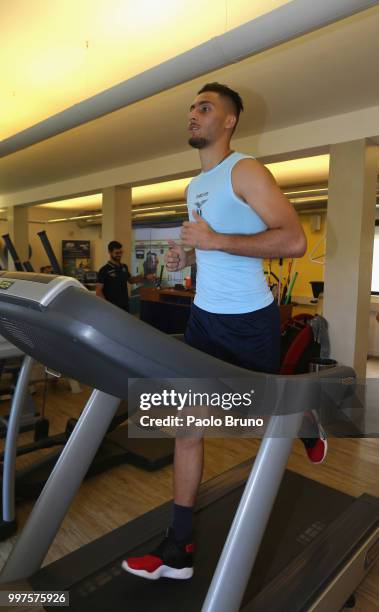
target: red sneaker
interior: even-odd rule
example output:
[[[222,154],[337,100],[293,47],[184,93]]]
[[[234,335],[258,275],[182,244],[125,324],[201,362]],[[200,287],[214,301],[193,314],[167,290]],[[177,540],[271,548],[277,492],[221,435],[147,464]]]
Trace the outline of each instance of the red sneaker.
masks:
[[[122,568],[126,571],[140,577],[152,580],[156,580],[162,577],[176,579],[188,579],[192,577],[193,573],[193,543],[179,545],[175,539],[171,527],[167,531],[164,539],[158,547],[152,553],[139,557],[128,558],[122,562]]]
[[[311,438],[302,438],[303,443],[308,457],[311,462],[315,464],[320,464],[325,460],[327,453],[328,446],[327,441],[327,437],[325,432],[319,421],[317,414],[313,411],[306,413],[306,417],[312,420],[314,426],[317,431],[315,431],[315,437]]]

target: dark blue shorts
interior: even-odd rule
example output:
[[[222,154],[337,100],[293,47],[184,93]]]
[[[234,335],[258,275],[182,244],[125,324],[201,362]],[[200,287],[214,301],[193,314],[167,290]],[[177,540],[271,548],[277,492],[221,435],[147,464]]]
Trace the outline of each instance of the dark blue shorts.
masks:
[[[185,334],[186,343],[208,354],[235,365],[256,371],[271,373],[278,373],[280,366],[280,315],[278,306],[274,302],[268,306],[253,312],[241,314],[222,314],[210,313],[193,305]]]

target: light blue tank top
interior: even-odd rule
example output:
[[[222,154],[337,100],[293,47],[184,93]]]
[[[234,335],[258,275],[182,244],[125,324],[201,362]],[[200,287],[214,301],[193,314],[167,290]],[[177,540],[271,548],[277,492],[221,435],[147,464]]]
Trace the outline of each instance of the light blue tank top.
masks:
[[[247,313],[268,306],[273,300],[263,272],[262,259],[258,258],[234,255],[220,251],[196,249],[197,274],[195,303],[198,307],[211,313],[230,314]],[[218,165],[206,172],[202,172],[191,181],[188,188],[187,201],[189,220],[193,222],[192,209],[197,210],[214,231],[226,234],[254,234],[266,230],[267,226],[256,212],[234,193],[231,177],[233,167],[239,160],[252,157],[234,152]]]

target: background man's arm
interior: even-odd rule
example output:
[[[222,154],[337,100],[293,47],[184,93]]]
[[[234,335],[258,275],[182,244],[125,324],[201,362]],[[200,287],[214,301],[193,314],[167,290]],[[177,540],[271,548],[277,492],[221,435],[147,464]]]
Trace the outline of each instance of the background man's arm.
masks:
[[[142,283],[144,279],[150,280],[154,280],[156,279],[156,275],[152,273],[150,273],[145,275],[141,274],[133,276],[129,276],[127,282],[131,284],[135,284]]]
[[[105,284],[97,283],[96,286],[96,295],[101,298],[106,299],[103,291],[104,285]]]
[[[127,280],[127,282],[130,284],[135,284],[140,283],[142,282],[144,277],[143,276],[142,274],[138,274],[140,275],[131,276],[131,274]]]

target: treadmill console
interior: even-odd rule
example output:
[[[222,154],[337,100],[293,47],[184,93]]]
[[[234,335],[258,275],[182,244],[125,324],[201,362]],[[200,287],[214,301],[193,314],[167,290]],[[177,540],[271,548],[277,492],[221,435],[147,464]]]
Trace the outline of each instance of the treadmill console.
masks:
[[[46,306],[60,293],[68,287],[73,286],[80,287],[84,290],[83,286],[78,280],[68,277],[47,274],[20,272],[0,271],[0,294],[5,294],[9,297],[12,297],[30,301],[41,305]]]

